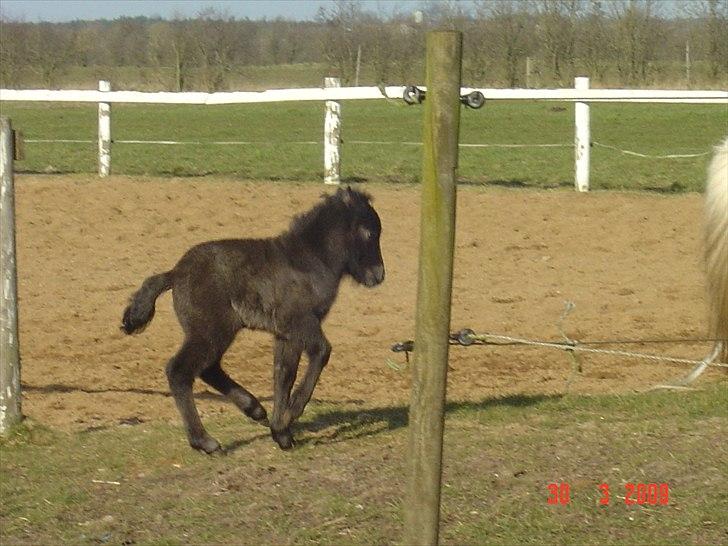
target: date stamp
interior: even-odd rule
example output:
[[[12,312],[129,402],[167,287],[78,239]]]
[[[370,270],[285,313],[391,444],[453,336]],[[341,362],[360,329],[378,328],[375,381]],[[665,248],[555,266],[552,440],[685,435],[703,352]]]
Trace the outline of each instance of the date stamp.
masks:
[[[629,482],[624,485],[624,497],[617,497],[623,501],[625,505],[629,506],[636,505],[669,505],[669,485],[665,483],[633,483]],[[571,501],[571,489],[568,482],[563,482],[559,483],[551,483],[547,485],[548,491],[547,504],[552,505],[568,505]],[[610,504],[611,499],[609,483],[602,483],[597,487],[600,494],[599,505],[605,506]]]

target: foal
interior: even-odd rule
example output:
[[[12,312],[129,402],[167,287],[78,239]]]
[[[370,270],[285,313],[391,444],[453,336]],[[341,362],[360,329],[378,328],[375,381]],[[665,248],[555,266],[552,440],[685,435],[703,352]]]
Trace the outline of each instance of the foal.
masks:
[[[331,346],[321,330],[321,323],[334,303],[342,277],[347,276],[370,288],[383,282],[385,273],[380,246],[381,222],[367,194],[348,188],[326,197],[308,212],[294,219],[289,229],[275,238],[222,240],[203,243],[190,248],[171,271],[147,277],[124,311],[121,329],[128,334],[141,332],[154,316],[156,298],[164,291],[172,289],[174,309],[186,337],[177,353],[167,364],[166,373],[171,391],[186,428],[190,445],[207,453],[218,451],[222,447],[203,427],[193,399],[192,386],[197,376],[229,399],[250,418],[270,427],[272,437],[282,449],[289,449],[295,444],[289,427],[302,413],[329,358]],[[221,359],[240,329],[268,331],[275,336],[273,413],[269,423],[266,411],[255,396],[231,379],[221,367]],[[302,353],[306,353],[309,364],[305,375],[291,395]]]

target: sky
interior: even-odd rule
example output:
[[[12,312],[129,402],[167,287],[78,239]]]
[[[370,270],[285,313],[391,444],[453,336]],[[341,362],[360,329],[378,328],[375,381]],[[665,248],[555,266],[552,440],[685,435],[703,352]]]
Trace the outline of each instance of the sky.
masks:
[[[52,22],[64,22],[78,20],[113,19],[124,16],[158,16],[167,19],[177,16],[186,16],[193,17],[205,8],[210,7],[239,19],[274,19],[278,17],[295,20],[313,20],[321,6],[329,5],[335,0],[0,0],[0,15],[7,19],[31,22],[47,21]],[[397,12],[401,13],[421,8],[423,4],[440,0],[359,0],[359,4],[366,11],[387,15]],[[658,0],[665,6],[669,6],[668,14],[675,11],[678,2],[674,0]]]
[[[111,19],[123,16],[139,16],[171,18],[177,14],[184,16],[193,16],[206,7],[212,7],[238,18],[260,19],[281,17],[297,20],[313,20],[320,6],[330,3],[331,0],[0,0],[0,10],[5,17],[32,22],[44,21],[61,22],[76,20]],[[364,0],[360,2],[364,10],[389,12],[408,3],[401,0]]]

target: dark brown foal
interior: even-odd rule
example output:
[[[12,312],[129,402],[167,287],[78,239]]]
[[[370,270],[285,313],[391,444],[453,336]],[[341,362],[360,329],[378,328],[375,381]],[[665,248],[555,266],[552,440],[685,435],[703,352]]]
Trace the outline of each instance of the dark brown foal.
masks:
[[[361,284],[372,288],[383,281],[385,273],[380,246],[381,221],[366,194],[348,188],[341,189],[292,222],[290,229],[275,238],[210,241],[191,248],[170,271],[149,277],[132,297],[122,319],[122,330],[129,334],[141,332],[154,316],[156,298],[166,290],[172,289],[175,312],[185,334],[184,342],[166,368],[170,388],[185,425],[191,447],[210,453],[220,450],[220,444],[205,431],[196,408],[192,392],[193,381],[199,377],[230,400],[251,419],[270,427],[272,437],[283,450],[295,445],[289,426],[302,414],[329,359],[331,346],[320,327],[336,298],[341,280],[348,275]],[[238,332],[244,328],[267,331],[275,335],[273,412],[269,424],[266,412],[256,397],[229,377],[221,367],[221,359]],[[306,373],[292,393],[301,356],[305,353],[309,362]]]

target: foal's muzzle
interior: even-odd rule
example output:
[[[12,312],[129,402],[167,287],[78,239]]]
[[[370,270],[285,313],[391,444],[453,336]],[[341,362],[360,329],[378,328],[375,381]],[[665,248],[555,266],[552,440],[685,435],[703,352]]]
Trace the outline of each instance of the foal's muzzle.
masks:
[[[379,265],[371,268],[366,271],[364,281],[365,286],[369,287],[373,287],[383,282],[385,275],[385,270],[383,265]]]

